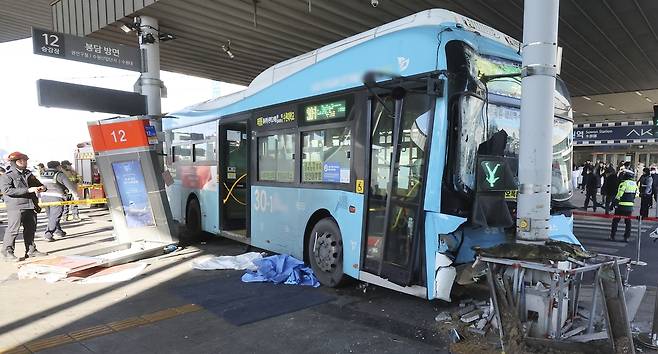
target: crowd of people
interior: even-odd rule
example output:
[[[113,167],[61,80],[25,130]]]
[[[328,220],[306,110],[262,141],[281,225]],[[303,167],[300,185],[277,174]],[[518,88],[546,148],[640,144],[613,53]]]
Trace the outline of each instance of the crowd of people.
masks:
[[[600,161],[594,165],[590,160],[579,166],[575,166],[573,172],[574,189],[580,189],[581,193],[585,193],[585,198],[583,209],[587,211],[592,201],[592,209],[595,213],[599,207],[604,209],[605,214],[609,214],[614,209],[615,215],[629,216],[633,213],[635,198],[640,197],[640,216],[644,218],[648,217],[650,208],[658,201],[658,171],[656,166],[646,167],[639,165],[634,169],[629,161],[625,161],[615,169],[611,163],[605,164]],[[618,223],[621,218],[613,218],[610,238],[614,241]],[[624,241],[627,241],[630,235],[630,219],[624,217],[625,225]],[[636,170],[642,172],[641,176],[636,176]],[[601,195],[600,203],[597,196]],[[655,209],[658,217],[658,208]]]
[[[37,224],[37,213],[42,212],[38,202],[60,202],[74,199],[78,199],[77,190],[78,176],[69,161],[50,161],[45,165],[37,164],[36,176],[28,167],[28,156],[20,152],[13,152],[6,157],[9,162],[8,168],[0,168],[0,188],[7,212],[7,223],[0,252],[0,257],[5,261],[14,262],[20,260],[15,254],[15,242],[21,226],[23,227],[23,238],[25,246],[25,257],[37,257],[47,255],[36,249],[35,236]],[[55,240],[54,235],[62,236],[66,235],[61,226],[61,221],[65,213],[71,215],[71,219],[79,219],[77,206],[51,205],[45,207],[48,221],[43,237],[45,241],[51,242]]]

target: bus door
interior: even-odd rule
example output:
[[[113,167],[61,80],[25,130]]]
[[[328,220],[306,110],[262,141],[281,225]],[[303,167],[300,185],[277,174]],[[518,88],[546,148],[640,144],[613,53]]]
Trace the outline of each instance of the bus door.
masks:
[[[420,94],[408,94],[402,99],[395,100],[390,97],[382,97],[381,100],[372,99],[370,119],[370,175],[368,185],[368,202],[366,226],[366,245],[363,266],[364,270],[377,275],[399,285],[405,286],[411,284],[414,272],[419,269],[420,245],[420,225],[422,225],[422,202],[428,129],[431,121],[428,96]]]
[[[248,178],[247,174],[248,164],[248,130],[246,121],[240,122],[224,123],[220,121],[219,148],[219,160],[220,212],[220,230],[225,231],[230,231],[244,237],[247,236],[246,228],[247,222]]]

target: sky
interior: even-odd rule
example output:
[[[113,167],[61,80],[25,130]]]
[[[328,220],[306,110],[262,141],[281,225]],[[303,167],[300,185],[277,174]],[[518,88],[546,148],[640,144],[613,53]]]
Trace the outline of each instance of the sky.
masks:
[[[30,165],[51,160],[72,160],[76,144],[89,140],[87,122],[117,115],[64,109],[40,107],[37,102],[36,82],[39,78],[127,91],[131,91],[140,73],[124,70],[32,54],[31,38],[0,44],[0,106],[3,113],[0,119],[0,159],[5,158],[7,153],[14,151],[20,151],[30,156]],[[223,96],[240,90],[245,87],[185,75],[162,71],[161,78],[167,88],[168,98],[162,98],[162,112],[172,112],[187,106],[219,96]]]

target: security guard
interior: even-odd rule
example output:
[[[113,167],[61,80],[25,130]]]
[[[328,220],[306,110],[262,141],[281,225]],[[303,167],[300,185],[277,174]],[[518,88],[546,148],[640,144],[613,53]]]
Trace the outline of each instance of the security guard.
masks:
[[[632,170],[625,170],[621,175],[622,182],[619,185],[617,194],[614,201],[616,205],[615,215],[629,216],[632,214],[634,207],[634,201],[639,192],[638,187],[635,181],[635,175]],[[630,237],[631,221],[629,218],[624,219],[625,225],[624,242],[628,242],[628,238]],[[611,229],[610,239],[615,241],[615,235],[620,218],[613,218]]]
[[[12,168],[5,174],[0,177],[0,189],[3,193],[7,211],[7,227],[4,234],[2,249],[0,255],[5,261],[20,261],[14,254],[15,242],[22,224],[23,228],[23,236],[26,250],[26,257],[33,257],[42,256],[47,254],[38,251],[34,242],[34,236],[37,225],[37,214],[41,209],[38,204],[38,199],[36,193],[43,192],[47,190],[43,185],[27,168],[28,155],[18,152],[12,152],[8,157]]]
[[[45,192],[41,193],[41,200],[44,202],[60,202],[68,199],[67,190],[72,194],[74,199],[78,200],[77,191],[77,186],[65,175],[59,162],[57,161],[48,161],[47,168],[43,173],[41,177],[41,182],[49,189]],[[57,206],[50,206],[46,207],[46,211],[48,218],[48,224],[44,235],[44,239],[49,242],[55,241],[54,235],[65,236],[66,234],[62,229],[60,223],[64,210],[64,206],[59,205]]]

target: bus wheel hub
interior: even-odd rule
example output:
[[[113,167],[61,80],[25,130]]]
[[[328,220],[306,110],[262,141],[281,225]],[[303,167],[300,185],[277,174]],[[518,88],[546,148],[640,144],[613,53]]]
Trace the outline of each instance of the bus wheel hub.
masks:
[[[315,250],[314,254],[316,263],[323,271],[329,272],[336,268],[336,263],[338,256],[338,243],[333,234],[327,233],[323,233],[317,237]]]

